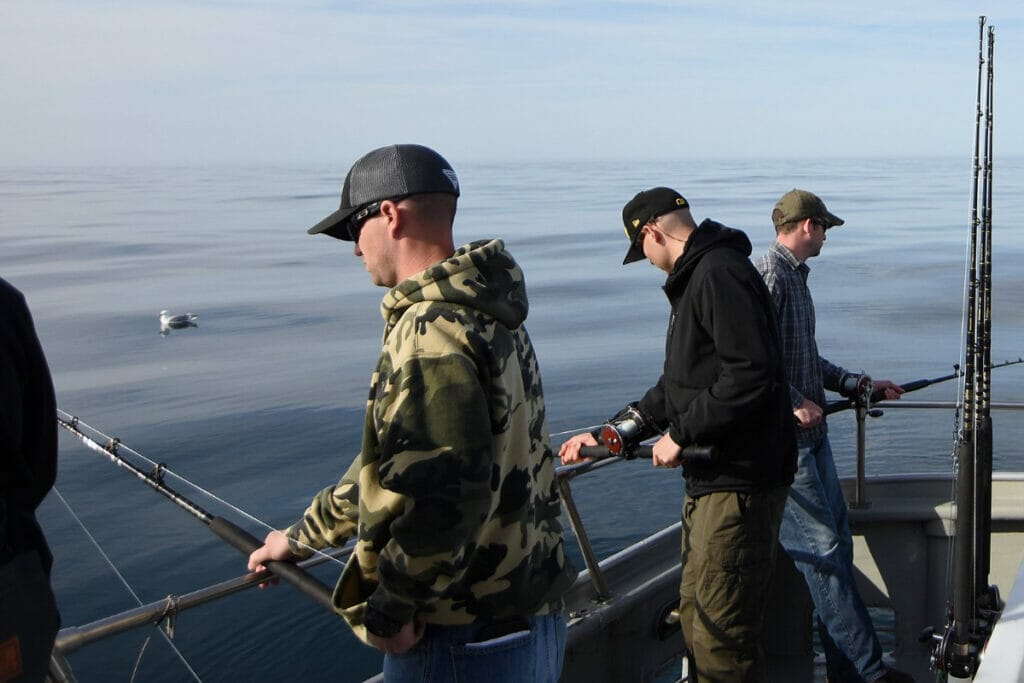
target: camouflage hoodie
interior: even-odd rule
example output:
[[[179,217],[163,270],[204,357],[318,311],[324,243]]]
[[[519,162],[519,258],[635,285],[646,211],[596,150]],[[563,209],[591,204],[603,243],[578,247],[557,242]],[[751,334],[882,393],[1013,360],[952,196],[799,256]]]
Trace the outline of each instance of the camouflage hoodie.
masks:
[[[319,492],[300,522],[287,529],[294,551],[303,556],[298,542],[316,548],[340,545],[354,533],[358,542],[334,592],[334,603],[359,637],[365,639],[364,615],[367,605],[402,624],[415,618],[428,623],[458,624],[519,614],[543,614],[558,606],[575,573],[565,558],[558,497],[538,365],[524,322],[528,308],[523,273],[499,240],[475,242],[459,249],[452,257],[398,284],[385,295],[381,308],[385,323],[382,351],[372,378],[360,453],[338,484]]]

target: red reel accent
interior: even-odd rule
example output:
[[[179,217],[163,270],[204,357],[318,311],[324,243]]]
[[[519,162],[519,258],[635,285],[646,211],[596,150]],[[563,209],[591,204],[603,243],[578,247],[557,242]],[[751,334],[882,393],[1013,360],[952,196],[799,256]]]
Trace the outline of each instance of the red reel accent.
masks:
[[[611,425],[606,424],[602,428],[600,434],[601,440],[611,454],[617,455],[622,451],[623,445],[621,436],[617,430]]]

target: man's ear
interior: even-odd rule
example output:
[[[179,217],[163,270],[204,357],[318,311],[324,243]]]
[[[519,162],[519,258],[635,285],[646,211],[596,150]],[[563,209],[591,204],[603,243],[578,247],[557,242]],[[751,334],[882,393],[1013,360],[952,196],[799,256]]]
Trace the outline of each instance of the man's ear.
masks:
[[[387,224],[386,228],[393,237],[397,235],[402,228],[404,219],[403,210],[399,207],[397,203],[391,200],[386,200],[381,203],[380,213],[385,219]]]
[[[642,230],[646,231],[645,234],[644,239],[653,239],[658,244],[663,246],[666,242],[666,236],[660,229],[653,229],[645,225]]]

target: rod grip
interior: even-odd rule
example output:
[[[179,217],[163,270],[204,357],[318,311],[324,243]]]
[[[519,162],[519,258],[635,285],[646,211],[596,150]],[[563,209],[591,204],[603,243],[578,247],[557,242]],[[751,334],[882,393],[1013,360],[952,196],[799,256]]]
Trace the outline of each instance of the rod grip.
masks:
[[[936,383],[935,380],[922,379],[909,382],[901,385],[903,389],[907,392],[915,391],[928,386],[934,383]],[[871,399],[876,400],[874,395]],[[942,379],[938,380],[942,382]],[[881,400],[881,398],[877,399],[877,400]],[[951,380],[953,377],[950,377]],[[884,398],[883,394],[882,398]]]
[[[291,562],[279,561],[270,561],[265,563],[266,569],[290,584],[330,612],[335,612],[332,598],[333,590],[322,582]],[[233,523],[221,517],[214,517],[208,525],[212,532],[247,556],[263,545],[261,541]]]
[[[685,446],[682,450],[682,463],[713,460],[717,454],[717,448],[713,446],[694,445]],[[608,458],[613,456],[606,446],[598,445],[596,446],[584,446],[580,448],[580,456],[596,459]],[[653,447],[649,445],[640,445],[635,450],[635,457],[651,458]]]

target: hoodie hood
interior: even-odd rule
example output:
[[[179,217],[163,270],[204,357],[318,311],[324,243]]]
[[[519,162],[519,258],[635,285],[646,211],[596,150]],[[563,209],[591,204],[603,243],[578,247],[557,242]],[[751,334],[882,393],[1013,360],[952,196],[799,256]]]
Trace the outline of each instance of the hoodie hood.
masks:
[[[673,270],[667,279],[664,289],[670,295],[685,288],[696,266],[706,253],[716,249],[731,249],[739,252],[745,257],[749,257],[752,252],[752,246],[747,236],[743,231],[728,227],[710,219],[705,219],[691,235],[682,254],[675,263]]]
[[[478,311],[497,320],[511,330],[523,324],[528,314],[528,303],[523,272],[506,249],[502,239],[475,241],[460,248],[449,258],[424,270],[395,286],[383,298],[381,311],[386,323],[385,336],[394,326],[407,308],[419,302],[435,301],[458,305]]]

